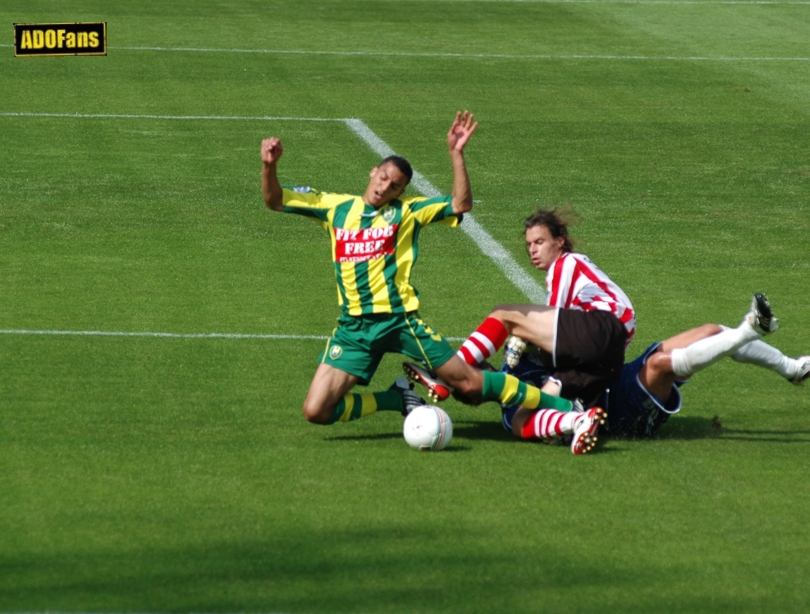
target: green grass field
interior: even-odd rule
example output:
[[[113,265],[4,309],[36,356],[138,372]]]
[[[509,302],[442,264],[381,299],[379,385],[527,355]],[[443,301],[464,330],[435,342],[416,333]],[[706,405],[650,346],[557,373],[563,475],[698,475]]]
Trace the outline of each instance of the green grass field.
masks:
[[[378,157],[340,118],[358,118],[442,191],[452,187],[445,135],[455,111],[469,107],[481,124],[467,150],[477,221],[525,267],[521,220],[538,205],[568,205],[578,214],[577,245],[627,290],[639,314],[633,357],[650,343],[707,321],[737,325],[754,291],[766,291],[784,327],[769,339],[791,357],[810,353],[810,3],[805,2],[540,2],[454,1],[140,2],[3,0],[0,16],[10,42],[13,22],[108,21],[109,55],[89,58],[15,58],[8,43],[0,51],[0,612],[283,612],[288,613],[546,612],[806,612],[810,607],[810,390],[791,386],[772,373],[724,360],[684,387],[684,409],[651,441],[602,440],[593,454],[575,459],[566,448],[520,443],[502,430],[495,403],[472,409],[448,401],[456,436],[440,454],[415,454],[401,438],[401,416],[386,412],[344,425],[321,427],[306,423],[299,410],[319,353],[339,314],[326,235],[309,221],[264,210],[259,187],[259,141],[273,134],[284,140],[281,180],[332,191],[361,192]],[[464,232],[437,226],[424,232],[414,280],[423,295],[421,316],[448,337],[466,337],[496,303],[528,300]],[[369,390],[386,388],[399,374],[400,356],[387,356]],[[240,337],[57,335],[52,331],[248,335]]]

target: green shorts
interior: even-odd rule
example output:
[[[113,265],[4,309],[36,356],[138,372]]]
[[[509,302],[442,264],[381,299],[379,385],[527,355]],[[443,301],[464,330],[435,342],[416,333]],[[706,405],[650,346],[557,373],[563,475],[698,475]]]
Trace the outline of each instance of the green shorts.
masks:
[[[401,353],[425,364],[431,369],[440,366],[449,360],[456,352],[446,339],[432,329],[420,319],[417,312],[404,313],[391,313],[356,316],[341,315],[338,320],[338,325],[319,358],[319,362],[328,364],[343,371],[359,377],[361,385],[368,385],[385,353]]]

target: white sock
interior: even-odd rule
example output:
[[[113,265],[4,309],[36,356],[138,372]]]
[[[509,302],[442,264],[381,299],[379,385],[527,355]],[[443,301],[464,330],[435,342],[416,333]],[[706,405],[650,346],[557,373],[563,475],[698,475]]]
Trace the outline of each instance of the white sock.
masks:
[[[732,360],[742,363],[753,364],[774,371],[787,379],[791,379],[797,375],[800,365],[798,360],[785,355],[779,350],[761,340],[754,340],[744,345],[731,355]]]
[[[741,347],[752,341],[756,340],[761,336],[747,321],[743,321],[737,328],[725,328],[722,332],[700,340],[684,348],[672,350],[671,355],[673,370],[677,376],[683,377],[691,375],[713,364],[722,358],[731,355]]]

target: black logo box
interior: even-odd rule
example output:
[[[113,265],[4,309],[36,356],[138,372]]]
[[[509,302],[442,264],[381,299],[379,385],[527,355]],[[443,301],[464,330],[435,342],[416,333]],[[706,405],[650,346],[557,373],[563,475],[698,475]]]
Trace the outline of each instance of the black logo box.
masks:
[[[15,38],[15,56],[21,57],[40,56],[106,55],[107,55],[106,22],[76,22],[72,23],[34,24],[14,24]]]

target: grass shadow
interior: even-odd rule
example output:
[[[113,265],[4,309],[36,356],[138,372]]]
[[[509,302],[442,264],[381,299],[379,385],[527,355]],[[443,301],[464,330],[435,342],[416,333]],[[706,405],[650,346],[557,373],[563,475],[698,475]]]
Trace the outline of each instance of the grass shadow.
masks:
[[[717,417],[711,419],[703,417],[681,417],[675,416],[663,426],[653,438],[664,440],[692,440],[716,438],[720,437],[723,431],[723,427]],[[617,439],[635,439],[633,438],[614,437]]]
[[[794,444],[798,443],[803,444],[810,444],[810,430],[785,431],[771,430],[731,429],[723,428],[720,433],[721,438],[725,440],[765,442],[786,443]]]
[[[793,431],[766,429],[733,429],[723,426],[720,418],[716,416],[710,419],[703,417],[675,417],[661,428],[654,438],[661,440],[684,440],[719,439],[741,441],[765,441],[783,443],[810,443],[810,430],[799,430]],[[632,440],[632,438],[613,437],[606,433],[605,438],[621,440]]]
[[[454,436],[471,440],[481,440],[512,441],[515,439],[513,435],[505,431],[500,421],[487,420],[478,421],[460,420],[454,422]]]

